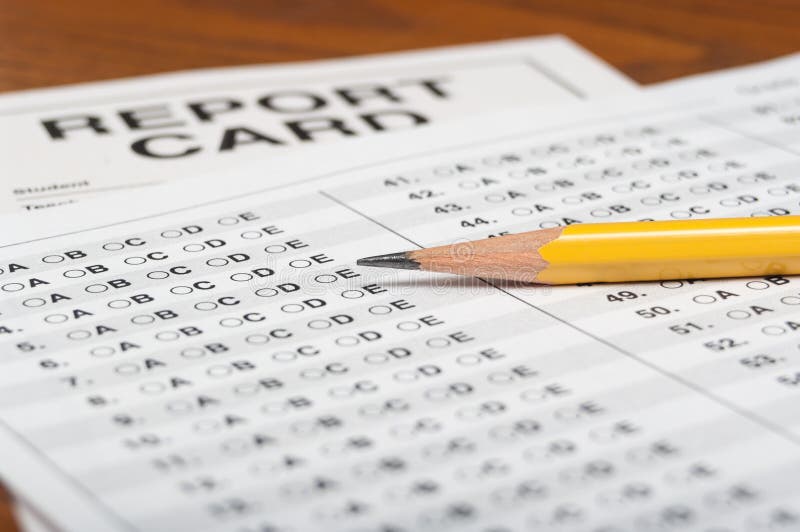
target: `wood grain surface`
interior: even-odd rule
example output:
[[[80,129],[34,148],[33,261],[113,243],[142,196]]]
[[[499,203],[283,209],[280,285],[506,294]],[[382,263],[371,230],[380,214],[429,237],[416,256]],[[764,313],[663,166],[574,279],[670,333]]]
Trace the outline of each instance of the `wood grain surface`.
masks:
[[[494,0],[490,1],[398,0],[353,1],[349,0],[138,0],[124,3],[97,0],[0,0],[0,92],[201,67],[307,60],[554,33],[564,33],[640,83],[647,83],[766,59],[800,50],[800,0]],[[17,531],[10,509],[10,496],[5,493],[0,501],[0,532]]]

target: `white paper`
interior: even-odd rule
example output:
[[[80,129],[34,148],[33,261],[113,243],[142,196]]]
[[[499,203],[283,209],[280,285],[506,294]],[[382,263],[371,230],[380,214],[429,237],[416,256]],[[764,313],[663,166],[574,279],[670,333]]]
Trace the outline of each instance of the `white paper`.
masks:
[[[0,96],[0,152],[5,176],[0,195],[0,211],[41,208],[73,202],[98,193],[133,189],[204,171],[226,168],[245,161],[262,161],[289,148],[373,135],[522,104],[550,105],[594,96],[635,91],[633,83],[564,37],[543,37],[402,53],[304,63],[204,70],[17,93]]]
[[[204,121],[191,109],[183,109],[201,125],[212,121],[205,129],[221,132],[227,127],[273,127],[281,122],[281,113],[266,114],[256,103],[257,96],[300,90],[332,101],[317,113],[289,114],[291,119],[330,115],[331,109],[352,119],[362,112],[410,110],[434,121],[520,103],[543,104],[610,93],[623,93],[635,90],[634,84],[566,38],[551,36],[365,57],[294,64],[210,69],[0,95],[0,119],[9,135],[4,140],[9,189],[0,192],[0,210],[35,209],[69,203],[98,194],[151,184],[209,169],[209,165],[222,168],[247,158],[261,160],[279,146],[234,149],[224,153],[198,153],[179,161],[148,161],[130,149],[130,144],[152,134],[163,135],[162,129],[121,132],[115,127],[125,123],[113,113],[122,108],[137,109],[151,105],[166,105],[170,113],[190,102],[214,101],[223,95],[244,105],[227,116],[217,115]],[[88,115],[98,117],[97,128],[110,128],[113,138],[97,139],[87,132],[65,131],[65,139],[54,141],[40,122],[45,118]],[[333,88],[380,87],[389,91],[359,105],[349,105]],[[47,527],[35,525],[38,518],[22,506],[18,512],[21,526],[30,532]],[[195,124],[182,128],[169,128],[168,134],[194,134]],[[435,82],[429,86],[411,83],[414,79]],[[219,104],[209,103],[208,111],[220,112]],[[74,119],[63,122],[64,126],[81,124]],[[104,141],[102,152],[98,152],[97,140]]]
[[[1,472],[13,488],[64,530],[793,530],[800,519],[796,475],[800,470],[800,422],[796,407],[800,290],[794,277],[559,287],[515,287],[437,275],[355,268],[357,257],[576,221],[797,214],[800,160],[790,140],[798,90],[789,83],[755,94],[737,93],[734,87],[798,73],[798,56],[730,77],[730,85],[695,83],[691,95],[642,96],[544,111],[522,110],[345,146],[326,146],[269,160],[256,169],[174,183],[108,200],[4,219],[0,311],[7,330],[0,376]]]
[[[26,504],[15,501],[13,508],[13,512],[15,517],[16,523],[20,531],[29,532],[56,532],[59,530],[45,521],[43,517],[36,513],[36,509]]]

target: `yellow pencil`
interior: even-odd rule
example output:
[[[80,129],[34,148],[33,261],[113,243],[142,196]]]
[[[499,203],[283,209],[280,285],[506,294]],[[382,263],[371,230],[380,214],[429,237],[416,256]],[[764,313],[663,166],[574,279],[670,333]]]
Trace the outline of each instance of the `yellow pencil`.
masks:
[[[776,274],[800,274],[800,216],[778,216],[772,217],[580,224],[405,252],[369,257],[358,260],[358,265],[420,270],[549,284],[573,284],[577,283],[762,276]]]

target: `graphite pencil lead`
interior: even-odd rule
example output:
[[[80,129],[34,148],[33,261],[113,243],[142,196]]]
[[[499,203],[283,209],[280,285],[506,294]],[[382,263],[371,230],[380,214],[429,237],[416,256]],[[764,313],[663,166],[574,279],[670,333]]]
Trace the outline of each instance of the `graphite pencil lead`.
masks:
[[[420,263],[410,257],[410,252],[400,252],[362,258],[357,260],[357,265],[362,266],[401,269],[416,270],[420,270]]]

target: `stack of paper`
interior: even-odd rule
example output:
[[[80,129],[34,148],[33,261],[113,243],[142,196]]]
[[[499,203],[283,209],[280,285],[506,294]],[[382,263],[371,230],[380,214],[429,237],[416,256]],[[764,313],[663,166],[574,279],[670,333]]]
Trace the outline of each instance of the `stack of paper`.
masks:
[[[26,528],[86,531],[544,531],[797,530],[800,526],[800,417],[795,406],[800,376],[800,287],[792,277],[557,287],[505,286],[441,275],[364,270],[354,265],[359,256],[553,226],[598,221],[796,214],[800,208],[800,56],[641,90],[563,38],[548,38],[307,65],[208,71],[9,95],[0,100],[8,187],[1,204],[8,211],[0,241],[0,445],[2,478],[34,514],[24,513]]]

